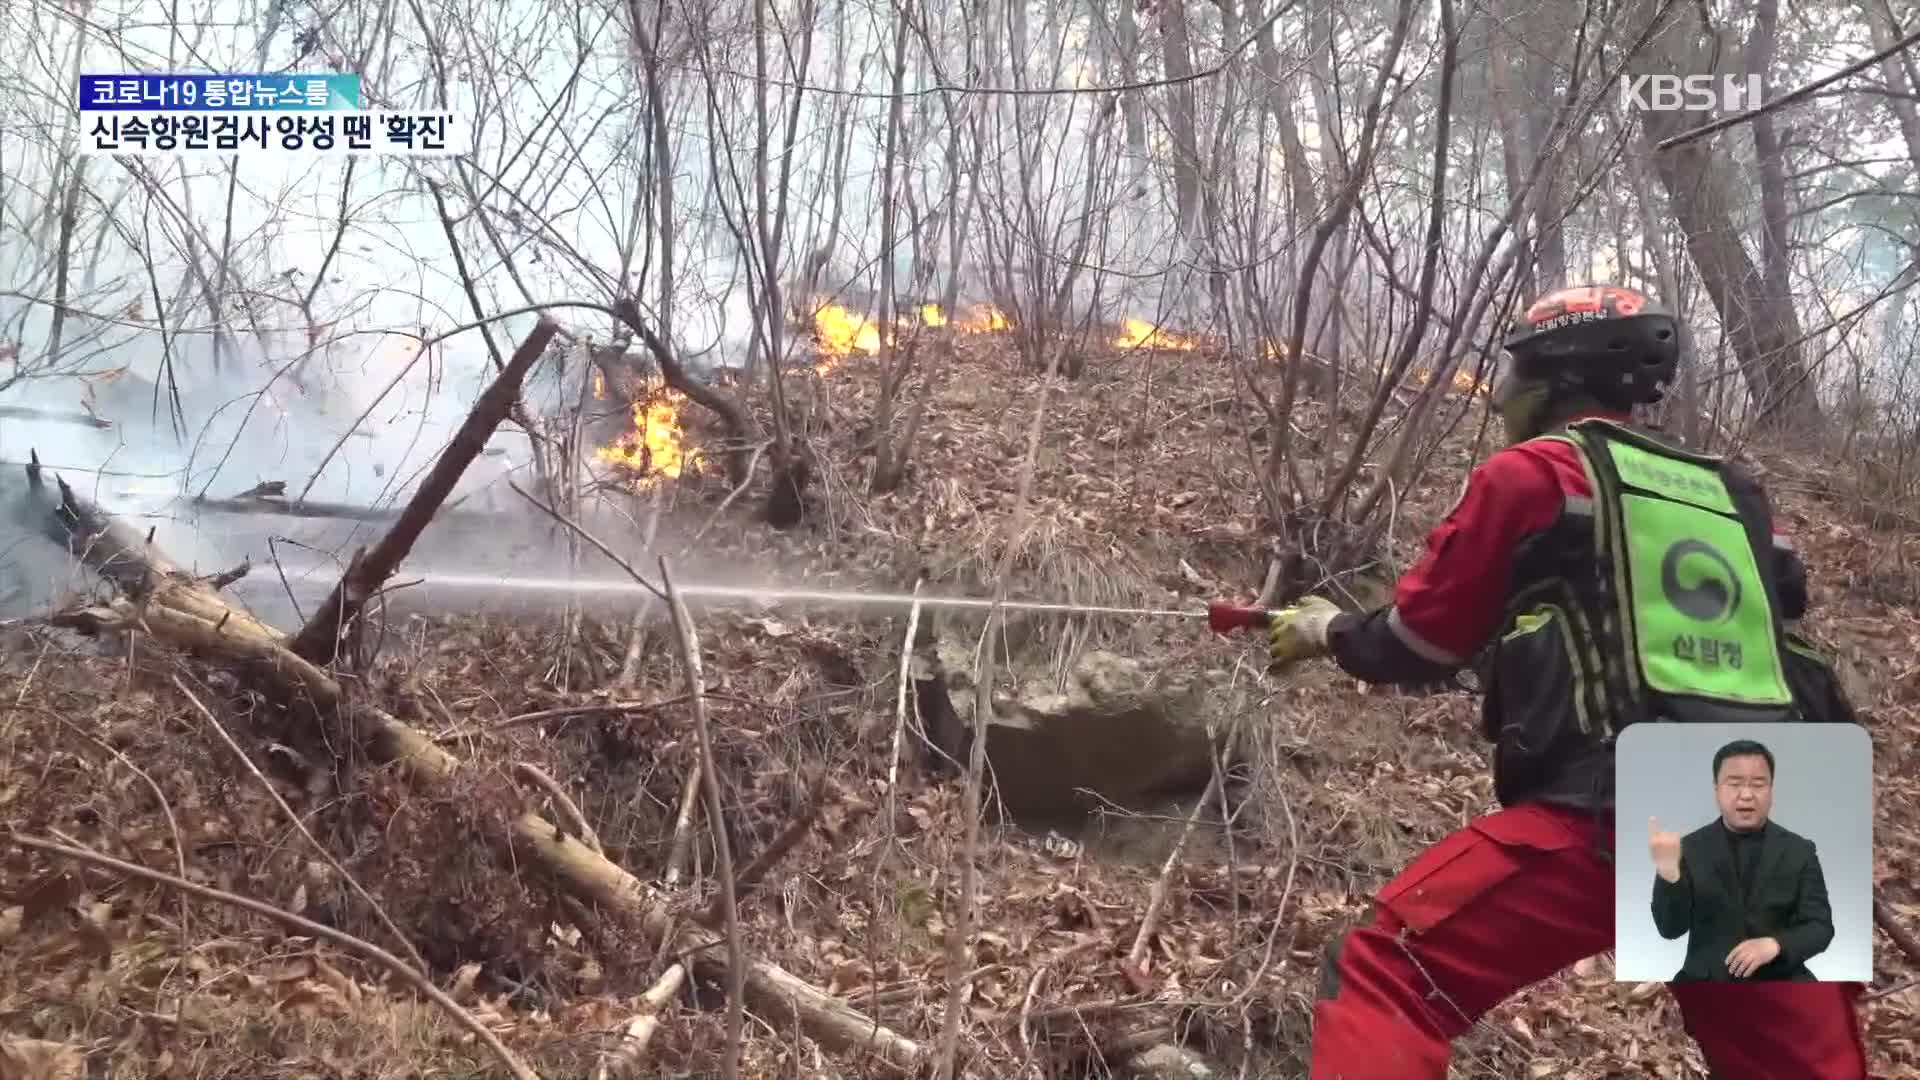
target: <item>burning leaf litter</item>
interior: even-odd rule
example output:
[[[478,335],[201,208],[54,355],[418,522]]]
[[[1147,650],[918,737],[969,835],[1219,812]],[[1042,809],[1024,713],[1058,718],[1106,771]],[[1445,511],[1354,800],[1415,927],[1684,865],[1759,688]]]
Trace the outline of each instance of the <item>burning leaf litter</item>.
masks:
[[[662,384],[649,386],[643,396],[632,404],[632,429],[594,452],[595,460],[618,468],[642,488],[654,485],[662,480],[680,477],[685,469],[700,459],[699,451],[687,449],[680,418],[681,400],[668,388]],[[604,378],[596,371],[593,382],[595,398],[605,398]]]
[[[1137,318],[1129,318],[1124,321],[1123,332],[1114,342],[1117,347],[1125,349],[1137,349],[1141,348],[1168,351],[1195,351],[1201,342],[1196,338],[1177,335],[1161,329],[1154,324]]]
[[[1452,378],[1448,393],[1470,394],[1482,398],[1490,397],[1493,387],[1487,382],[1475,379],[1471,373],[1464,371],[1456,371]],[[1418,385],[1427,386],[1434,378],[1432,370],[1423,368],[1415,371],[1412,376]]]
[[[882,342],[877,324],[837,304],[826,304],[816,309],[814,321],[819,350],[824,361],[841,358],[855,351],[877,353]]]
[[[650,386],[645,396],[633,404],[633,428],[595,451],[594,460],[620,469],[635,485],[643,489],[680,476],[701,459],[698,450],[688,449],[681,419],[681,397],[664,386]],[[813,335],[817,356],[813,370],[824,375],[856,353],[877,355],[883,340],[880,322],[837,303],[821,302],[813,312]],[[948,327],[966,336],[1003,333],[1011,328],[1011,319],[990,304],[973,304],[955,319],[938,304],[928,303],[894,320],[900,329]],[[1118,348],[1193,352],[1209,339],[1174,333],[1137,318],[1127,318],[1115,343]],[[593,376],[594,397],[604,400],[607,392],[604,376],[597,372]]]
[[[594,451],[594,460],[618,468],[635,486],[644,489],[678,477],[701,461],[699,450],[687,448],[682,419],[682,398],[664,385],[650,385],[644,396],[632,405],[632,429]],[[882,339],[878,322],[838,304],[824,303],[816,308],[813,320],[817,359],[813,369],[824,374],[856,352],[878,354]],[[1010,329],[1010,319],[990,305],[980,304],[970,307],[957,319],[953,319],[937,304],[928,303],[895,321],[901,327],[949,327],[963,334],[992,334]],[[596,399],[605,400],[607,391],[604,375],[595,371],[592,390]]]
[[[872,354],[878,353],[882,340],[879,322],[836,303],[824,302],[816,307],[813,319],[816,340],[821,357],[817,370],[829,370],[840,360],[857,351]],[[965,334],[982,334],[1004,331],[1011,327],[1011,321],[993,306],[984,304],[972,305],[958,320],[951,318],[938,304],[928,303],[919,306],[914,313],[900,315],[894,320],[897,327],[908,330],[916,326],[931,328],[948,327]]]

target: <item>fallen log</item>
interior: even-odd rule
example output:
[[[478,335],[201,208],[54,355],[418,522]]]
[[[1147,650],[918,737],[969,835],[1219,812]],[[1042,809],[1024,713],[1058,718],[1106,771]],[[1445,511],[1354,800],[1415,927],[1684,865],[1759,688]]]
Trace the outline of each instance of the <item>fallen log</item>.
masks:
[[[125,592],[140,594],[152,584],[149,579],[180,575],[179,568],[151,547],[149,539],[99,508],[71,488],[63,478],[42,468],[37,449],[30,449],[30,459],[25,471],[28,487],[15,498],[14,517],[32,527]]]
[[[62,478],[43,469],[35,450],[26,469],[27,487],[15,497],[13,515],[88,566],[126,596],[158,606],[228,623],[262,639],[277,640],[283,635],[221,597],[212,582],[195,577],[171,561],[151,543],[151,532],[143,535],[80,495]]]
[[[191,501],[190,505],[196,509],[220,513],[263,516],[281,516],[311,519],[387,522],[399,520],[406,513],[405,508],[390,506],[379,507],[353,504],[309,501],[296,503],[284,499],[266,498],[223,498],[201,497]],[[456,510],[450,504],[434,516],[438,519],[468,518],[477,521],[493,517],[485,512]]]
[[[95,634],[140,629],[180,650],[212,659],[277,691],[288,704],[301,703],[318,710],[336,708],[344,702],[340,686],[329,674],[285,649],[283,634],[231,608],[210,617],[178,602],[186,598],[204,604],[208,598],[194,595],[185,589],[158,588],[137,601],[121,596],[108,602],[57,613],[51,622]],[[213,603],[224,599],[213,594]]]
[[[423,733],[375,706],[348,703],[339,682],[277,641],[243,637],[190,614],[119,599],[62,616],[64,622],[100,632],[144,627],[157,639],[182,645],[274,680],[282,693],[305,698],[317,706],[349,709],[356,729],[375,760],[397,767],[415,788],[427,791],[452,787],[463,764]],[[675,935],[671,901],[573,835],[531,811],[512,821],[506,842],[517,863],[532,862],[568,893],[617,916],[642,932],[648,941],[691,959],[694,972],[702,978],[724,979],[725,968],[723,940],[705,927],[691,926]],[[924,1059],[925,1048],[872,1020],[847,1003],[768,961],[753,959],[747,962],[745,1000],[759,1013],[795,1022],[822,1047],[841,1052],[870,1052],[895,1069],[910,1071]]]
[[[620,1080],[638,1075],[643,1064],[652,1038],[659,1026],[659,1014],[679,991],[685,980],[686,966],[675,962],[642,997],[640,1012],[631,1020],[624,1033],[621,1044],[604,1058],[593,1074],[593,1080]]]
[[[867,1051],[891,1068],[907,1073],[918,1069],[929,1059],[926,1048],[891,1031],[841,999],[824,992],[779,967],[759,961],[749,961],[746,975],[745,1000],[755,1013],[777,1027],[798,1028],[826,1049],[844,1052]],[[703,979],[721,983],[725,976],[724,953],[705,948],[693,957],[695,974]]]
[[[373,506],[308,500],[297,502],[273,495],[243,495],[230,498],[196,497],[189,503],[194,509],[218,513],[285,516],[309,519],[338,519],[371,522],[397,521],[406,514],[408,508],[397,506]],[[477,511],[462,511],[455,508],[460,499],[441,508],[433,517],[438,520],[490,519],[492,515]]]
[[[232,606],[206,584],[181,570],[150,542],[54,478],[57,500],[40,475],[37,463],[30,470],[29,512],[38,514],[46,537],[63,545],[123,591],[114,600],[62,613],[56,621],[98,633],[142,629],[158,640],[245,673],[284,704],[303,706],[355,733],[372,759],[395,767],[417,790],[447,790],[460,774],[463,763],[428,736],[381,709],[347,694],[341,682],[314,660],[296,651],[286,634]],[[674,919],[671,900],[543,817],[530,811],[512,821],[505,836],[492,838],[514,866],[533,865],[563,891],[619,917],[657,945],[683,958],[702,978],[714,976],[719,937],[705,928]],[[793,1022],[823,1047],[837,1051],[867,1053],[895,1069],[911,1070],[925,1059],[924,1047],[886,1028],[840,999],[765,960],[747,961],[745,998],[757,1011]],[[388,575],[459,474],[445,463],[475,434],[481,444],[490,430],[475,423],[475,416],[504,415],[499,387],[524,377],[523,354],[540,334],[538,328],[487,392],[398,524],[367,556],[356,560],[364,584],[386,564]],[[333,594],[344,613],[352,592],[344,580]]]
[[[86,413],[43,409],[28,406],[0,405],[0,418],[33,420],[89,427],[100,430],[109,429],[114,426],[112,421]]]
[[[364,604],[392,575],[472,461],[480,455],[489,439],[517,402],[526,375],[559,330],[557,324],[543,317],[514,353],[505,368],[483,393],[393,526],[372,549],[357,550],[339,582],[320,607],[288,644],[293,652],[313,662],[333,662],[342,637],[351,631]]]
[[[293,502],[284,498],[255,496],[250,497],[218,498],[201,496],[193,499],[189,503],[194,509],[219,513],[251,515],[268,515],[318,519],[340,519],[364,521],[395,521],[404,514],[404,508],[361,506],[349,504],[317,502]]]

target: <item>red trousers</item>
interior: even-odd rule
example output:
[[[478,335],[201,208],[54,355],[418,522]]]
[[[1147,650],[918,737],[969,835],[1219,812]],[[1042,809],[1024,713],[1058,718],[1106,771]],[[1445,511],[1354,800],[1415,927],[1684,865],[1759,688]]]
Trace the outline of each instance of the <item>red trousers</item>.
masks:
[[[1609,829],[1591,815],[1539,805],[1520,805],[1482,817],[1427,850],[1377,894],[1373,920],[1338,941],[1322,974],[1322,998],[1315,1007],[1311,1080],[1445,1080],[1453,1039],[1465,1033],[1481,1015],[1519,990],[1614,946],[1613,868],[1595,853],[1595,841],[1610,842]],[[1864,989],[1860,984],[1773,982],[1670,984],[1689,1034],[1699,1043],[1714,1076],[1753,1080],[1867,1080],[1867,1064],[1855,1000]]]

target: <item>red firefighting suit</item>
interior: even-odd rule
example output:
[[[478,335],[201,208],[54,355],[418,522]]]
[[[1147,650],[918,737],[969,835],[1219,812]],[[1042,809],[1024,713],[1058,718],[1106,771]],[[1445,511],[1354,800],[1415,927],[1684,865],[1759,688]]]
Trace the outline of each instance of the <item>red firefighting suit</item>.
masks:
[[[1350,931],[1330,944],[1314,1016],[1311,1080],[1445,1080],[1452,1041],[1485,1013],[1519,990],[1614,946],[1614,896],[1610,815],[1541,801],[1518,801],[1441,840],[1377,893],[1370,923]],[[1591,493],[1577,450],[1562,442],[1543,440],[1508,446],[1475,470],[1453,511],[1428,537],[1425,555],[1398,583],[1394,604],[1369,615],[1340,615],[1328,641],[1335,661],[1359,679],[1382,683],[1434,681],[1464,665],[1499,628],[1510,592],[1516,551]],[[1865,987],[1848,983],[1680,983],[1669,987],[1715,1076],[1737,1080],[1866,1080],[1866,1062],[1855,1000]],[[1805,569],[1775,528],[1776,570],[1784,617],[1797,618],[1805,611]],[[1624,414],[1591,413],[1623,422]]]

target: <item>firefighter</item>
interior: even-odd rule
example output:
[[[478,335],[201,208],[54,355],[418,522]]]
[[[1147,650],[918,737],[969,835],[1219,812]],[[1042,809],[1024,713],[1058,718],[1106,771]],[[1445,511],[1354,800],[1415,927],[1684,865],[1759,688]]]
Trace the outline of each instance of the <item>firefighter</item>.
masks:
[[[1509,443],[1472,472],[1456,505],[1428,537],[1422,558],[1398,582],[1392,604],[1362,615],[1315,597],[1277,614],[1270,627],[1270,654],[1280,666],[1323,655],[1366,683],[1436,683],[1473,662],[1481,675],[1483,732],[1492,742],[1497,809],[1429,848],[1377,893],[1371,918],[1328,944],[1314,1014],[1312,1080],[1444,1080],[1454,1040],[1503,999],[1613,945],[1612,796],[1614,737],[1635,720],[1853,720],[1830,667],[1787,625],[1807,608],[1805,566],[1773,525],[1765,492],[1733,464],[1690,452],[1631,423],[1635,407],[1659,401],[1679,362],[1676,320],[1635,290],[1600,285],[1552,292],[1525,309],[1504,344],[1512,362],[1494,397]],[[1865,1080],[1866,1065],[1856,1006],[1859,983],[1671,984],[1685,1024],[1716,1076],[1755,1080]]]

